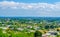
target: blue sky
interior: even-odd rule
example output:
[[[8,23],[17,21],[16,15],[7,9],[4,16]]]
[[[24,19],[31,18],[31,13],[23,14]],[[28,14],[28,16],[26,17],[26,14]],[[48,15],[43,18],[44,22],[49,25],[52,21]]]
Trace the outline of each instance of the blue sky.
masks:
[[[60,17],[60,0],[0,0],[0,16],[14,16],[27,17]]]
[[[11,1],[18,2],[29,3],[36,3],[40,2],[51,3],[59,2],[60,0],[0,0],[1,1]]]
[[[44,2],[50,3],[59,2],[60,0],[0,0],[1,1],[10,1],[21,2],[29,3],[33,3]]]

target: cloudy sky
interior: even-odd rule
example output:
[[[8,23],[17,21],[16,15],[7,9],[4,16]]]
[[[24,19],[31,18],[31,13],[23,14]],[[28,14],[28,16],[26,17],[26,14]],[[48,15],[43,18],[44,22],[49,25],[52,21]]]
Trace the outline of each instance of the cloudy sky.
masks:
[[[60,0],[0,0],[0,16],[18,16],[21,17],[19,16],[24,17],[60,17]]]

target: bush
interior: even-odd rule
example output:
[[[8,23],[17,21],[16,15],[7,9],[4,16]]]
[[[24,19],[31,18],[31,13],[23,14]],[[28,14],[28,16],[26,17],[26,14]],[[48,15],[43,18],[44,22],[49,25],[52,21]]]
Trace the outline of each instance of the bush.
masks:
[[[42,32],[38,31],[36,31],[34,35],[34,37],[42,37]]]

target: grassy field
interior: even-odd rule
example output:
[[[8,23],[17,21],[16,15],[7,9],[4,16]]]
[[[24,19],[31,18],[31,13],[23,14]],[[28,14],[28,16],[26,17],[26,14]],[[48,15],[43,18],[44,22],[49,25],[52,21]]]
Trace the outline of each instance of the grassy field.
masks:
[[[24,32],[18,31],[8,30],[10,29],[4,30],[0,29],[0,37],[34,37],[34,33],[36,32]],[[47,36],[50,37],[60,37],[60,33],[59,35],[53,36]],[[42,30],[42,33],[43,34],[46,34],[44,33],[43,32]],[[39,34],[39,33],[38,32],[38,34]]]
[[[32,31],[31,33],[25,32],[16,31],[10,30],[6,30],[2,31],[0,28],[0,37],[34,37],[34,33]]]

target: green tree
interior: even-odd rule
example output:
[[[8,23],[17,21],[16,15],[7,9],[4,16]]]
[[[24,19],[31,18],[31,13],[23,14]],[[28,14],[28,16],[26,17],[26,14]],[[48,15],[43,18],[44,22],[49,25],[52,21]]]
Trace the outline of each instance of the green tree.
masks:
[[[34,35],[34,37],[42,37],[42,32],[38,31],[36,31]]]

